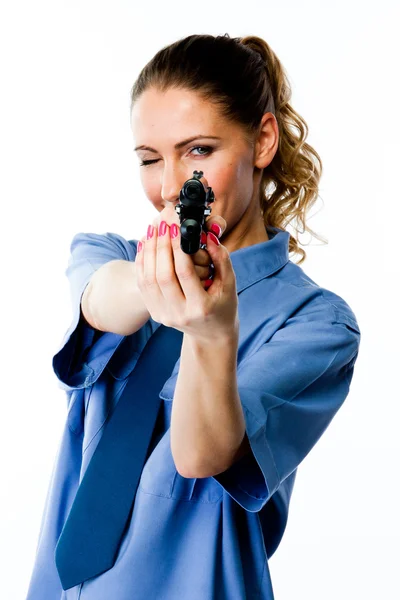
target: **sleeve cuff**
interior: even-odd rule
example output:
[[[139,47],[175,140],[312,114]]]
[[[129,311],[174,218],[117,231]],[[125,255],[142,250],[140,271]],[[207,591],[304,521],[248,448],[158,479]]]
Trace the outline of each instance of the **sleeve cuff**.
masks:
[[[243,408],[246,421],[246,430],[252,451],[231,465],[227,470],[214,476],[215,480],[219,482],[230,496],[243,508],[250,512],[257,512],[261,510],[279,486],[279,478],[270,449],[265,436],[265,426],[252,431],[251,423],[255,422],[244,405]]]
[[[93,384],[99,377],[112,356],[125,336],[119,334],[98,331],[87,324],[81,312],[81,298],[92,274],[90,273],[82,288],[78,303],[75,307],[72,322],[65,334],[62,342],[52,360],[53,370],[59,381],[59,387],[67,392],[76,389],[84,388]]]

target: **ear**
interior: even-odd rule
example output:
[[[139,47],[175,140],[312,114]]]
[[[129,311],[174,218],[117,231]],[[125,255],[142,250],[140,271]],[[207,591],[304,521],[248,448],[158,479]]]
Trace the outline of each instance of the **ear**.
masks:
[[[259,133],[255,144],[254,159],[254,165],[260,169],[262,169],[269,165],[274,157],[278,148],[279,138],[279,130],[276,118],[271,112],[263,114],[260,124]]]

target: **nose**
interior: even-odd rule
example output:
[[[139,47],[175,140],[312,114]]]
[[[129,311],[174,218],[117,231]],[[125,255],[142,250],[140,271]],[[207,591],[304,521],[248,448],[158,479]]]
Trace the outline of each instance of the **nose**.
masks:
[[[180,191],[184,183],[190,177],[185,170],[174,164],[169,164],[166,163],[161,176],[161,195],[164,202],[170,202],[175,204],[179,201]]]

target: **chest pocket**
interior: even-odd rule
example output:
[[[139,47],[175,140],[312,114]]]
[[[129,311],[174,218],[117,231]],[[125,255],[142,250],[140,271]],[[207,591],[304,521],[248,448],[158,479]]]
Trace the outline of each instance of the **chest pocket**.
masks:
[[[163,497],[168,500],[172,500],[207,503],[216,503],[222,498],[223,490],[221,486],[212,478],[186,478],[181,476],[176,469],[171,450],[170,428],[169,426],[149,456],[144,466],[139,483],[138,490],[142,493]]]
[[[219,502],[223,495],[223,489],[217,481],[212,478],[186,478],[180,475],[176,468],[171,449],[170,427],[174,394],[179,368],[180,360],[178,360],[170,377],[165,383],[159,395],[162,401],[158,421],[158,432],[161,436],[145,462],[139,483],[138,489],[143,493],[154,495],[170,499],[193,502],[212,503]]]

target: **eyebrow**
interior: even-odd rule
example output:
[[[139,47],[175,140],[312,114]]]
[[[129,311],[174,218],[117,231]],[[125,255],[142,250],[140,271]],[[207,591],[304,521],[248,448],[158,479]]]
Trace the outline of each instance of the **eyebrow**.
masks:
[[[199,138],[220,140],[222,138],[215,136],[197,135],[182,141],[176,144],[175,144],[174,148],[177,150],[181,148],[191,142]],[[142,145],[135,147],[133,151],[142,150],[147,150],[153,152],[158,152],[156,150],[148,146]]]

